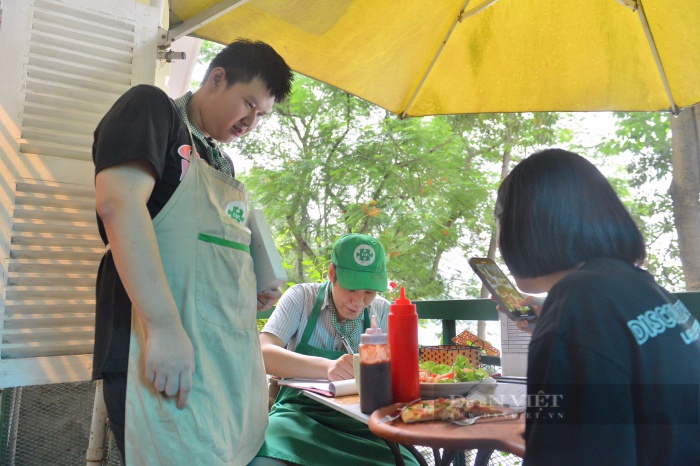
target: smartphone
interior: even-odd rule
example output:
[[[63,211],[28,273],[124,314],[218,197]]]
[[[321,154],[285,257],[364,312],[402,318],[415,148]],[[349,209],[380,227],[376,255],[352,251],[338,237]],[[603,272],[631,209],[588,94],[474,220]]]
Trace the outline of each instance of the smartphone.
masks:
[[[492,260],[487,258],[472,258],[468,260],[470,265],[500,306],[508,311],[506,314],[511,320],[531,320],[537,317],[531,308],[519,304],[523,298],[516,288],[512,284],[496,263]]]

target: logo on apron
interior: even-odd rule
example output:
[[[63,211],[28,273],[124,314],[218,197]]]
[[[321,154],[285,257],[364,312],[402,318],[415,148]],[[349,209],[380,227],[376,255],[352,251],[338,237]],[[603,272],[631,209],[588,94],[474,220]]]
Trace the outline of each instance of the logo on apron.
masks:
[[[359,265],[364,266],[368,266],[372,264],[375,259],[375,255],[374,251],[371,246],[364,244],[357,247],[354,252],[354,256],[355,260]]]
[[[240,223],[245,223],[245,204],[241,201],[231,201],[225,208],[225,214],[234,220]]]

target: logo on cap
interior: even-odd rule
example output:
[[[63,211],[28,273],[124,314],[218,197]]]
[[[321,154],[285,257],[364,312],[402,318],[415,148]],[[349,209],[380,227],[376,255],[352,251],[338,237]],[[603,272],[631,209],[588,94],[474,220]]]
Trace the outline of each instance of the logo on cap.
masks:
[[[364,244],[357,246],[354,252],[354,256],[355,260],[359,265],[364,266],[368,266],[372,264],[375,259],[375,255],[374,251],[371,246]]]

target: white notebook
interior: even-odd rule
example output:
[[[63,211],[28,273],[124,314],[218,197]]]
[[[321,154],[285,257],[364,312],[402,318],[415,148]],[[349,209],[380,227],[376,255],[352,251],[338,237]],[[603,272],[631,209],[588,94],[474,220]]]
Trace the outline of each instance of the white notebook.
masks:
[[[268,224],[262,211],[258,209],[251,209],[249,216],[249,227],[251,231],[251,240],[250,251],[253,261],[258,291],[262,291],[277,288],[287,282],[288,278],[279,253],[274,241]]]
[[[332,396],[339,397],[349,395],[353,395],[358,393],[355,379],[350,379],[331,382],[329,380],[321,379],[283,378],[278,381],[278,385],[284,385],[303,390],[307,390],[322,394],[326,396]]]

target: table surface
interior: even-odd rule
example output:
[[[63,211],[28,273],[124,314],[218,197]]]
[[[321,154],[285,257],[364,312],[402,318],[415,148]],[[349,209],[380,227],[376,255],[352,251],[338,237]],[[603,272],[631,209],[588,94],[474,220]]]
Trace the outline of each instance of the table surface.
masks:
[[[320,403],[330,407],[350,417],[368,425],[370,416],[367,414],[363,414],[360,410],[359,395],[350,395],[342,397],[328,397],[315,393],[307,391],[303,391],[304,395]]]
[[[478,420],[472,426],[460,426],[444,421],[430,421],[411,424],[405,424],[400,419],[384,423],[378,422],[381,418],[397,409],[401,404],[392,405],[375,411],[371,416],[360,412],[359,395],[330,398],[312,392],[304,391],[304,395],[368,425],[371,431],[382,438],[401,444],[420,445],[451,450],[490,449],[505,451],[523,457],[525,449],[525,443],[522,436],[525,428],[525,418],[523,414],[517,419],[499,418]],[[504,379],[504,383],[499,382],[490,394],[503,404],[514,406],[520,405],[521,398],[525,393],[525,384]],[[471,398],[479,398],[478,394]]]
[[[378,422],[383,416],[395,410],[400,404],[382,408],[374,412],[371,416],[360,412],[359,395],[353,395],[342,397],[326,397],[312,392],[304,391],[305,395],[352,418],[369,425],[371,431],[382,438],[402,444],[421,445],[452,450],[485,449],[493,449],[509,452],[520,456],[524,456],[525,444],[522,436],[525,426],[524,414],[517,419],[499,418],[478,420],[473,426],[460,426],[444,421],[431,421],[405,425],[400,419],[385,423]],[[522,381],[518,381],[504,380],[493,387],[490,395],[505,405],[520,406],[527,386]],[[474,394],[470,399],[479,398],[478,394]]]

